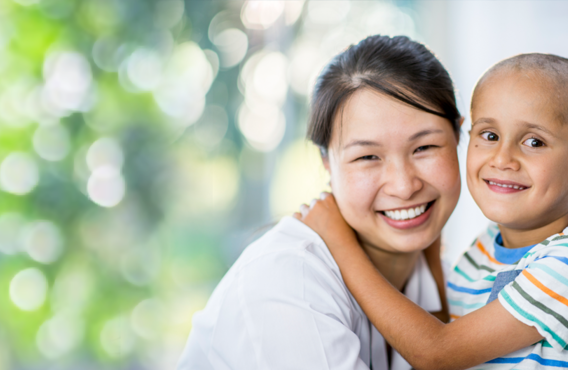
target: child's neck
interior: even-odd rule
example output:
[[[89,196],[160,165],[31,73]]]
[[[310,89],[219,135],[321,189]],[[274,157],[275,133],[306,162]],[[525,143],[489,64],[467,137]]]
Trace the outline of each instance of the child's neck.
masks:
[[[364,242],[365,241],[360,241],[363,248],[373,264],[380,272],[394,287],[400,291],[403,290],[409,277],[414,270],[415,265],[421,251],[411,252],[412,253],[389,252]]]
[[[568,217],[564,216],[546,225],[539,228],[526,230],[524,229],[515,229],[500,225],[499,226],[503,241],[503,246],[510,249],[513,249],[525,247],[539,243],[552,235],[559,233],[568,225]]]

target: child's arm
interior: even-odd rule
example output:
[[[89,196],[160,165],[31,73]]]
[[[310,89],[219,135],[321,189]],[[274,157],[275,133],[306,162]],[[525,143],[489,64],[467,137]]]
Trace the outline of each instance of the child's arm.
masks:
[[[328,246],[341,271],[344,281],[370,320],[392,346],[416,369],[465,369],[513,352],[537,342],[543,338],[535,328],[524,324],[515,318],[496,300],[480,309],[462,317],[449,324],[444,324],[407,298],[392,286],[376,269],[359,245],[354,232],[343,219],[333,197],[329,195],[324,199],[313,203],[309,210],[305,205],[301,212],[294,215],[319,234]]]

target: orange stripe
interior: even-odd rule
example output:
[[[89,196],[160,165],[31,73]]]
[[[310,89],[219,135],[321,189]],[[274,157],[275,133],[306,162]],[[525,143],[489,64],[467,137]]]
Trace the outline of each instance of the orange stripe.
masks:
[[[479,240],[476,244],[479,250],[492,262],[501,265],[505,265],[494,258],[487,252]]]
[[[461,317],[461,316],[456,315],[452,314],[450,314],[450,317],[453,319],[457,319]]]
[[[526,270],[523,270],[522,274],[537,287],[545,293],[556,300],[565,305],[568,306],[568,299],[560,295],[559,295],[545,286]]]

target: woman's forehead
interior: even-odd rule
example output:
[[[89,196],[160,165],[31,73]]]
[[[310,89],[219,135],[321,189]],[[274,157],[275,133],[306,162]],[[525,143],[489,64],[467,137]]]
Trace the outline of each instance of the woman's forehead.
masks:
[[[450,125],[446,119],[423,111],[398,101],[388,96],[369,89],[362,89],[354,93],[343,105],[339,110],[334,120],[331,143],[332,146],[344,146],[349,145],[351,141],[371,141],[378,142],[411,138],[423,131],[451,131]]]

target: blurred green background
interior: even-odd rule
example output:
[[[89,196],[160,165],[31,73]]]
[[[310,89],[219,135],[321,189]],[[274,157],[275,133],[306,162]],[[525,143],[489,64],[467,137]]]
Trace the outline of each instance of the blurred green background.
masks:
[[[410,8],[385,2],[221,1],[142,0],[0,0],[0,369],[173,369],[191,327],[192,313],[203,308],[213,288],[245,246],[272,223],[326,189],[327,177],[319,162],[318,151],[304,140],[308,97],[313,80],[326,61],[343,48],[371,33],[415,33]]]
[[[527,2],[355,1],[129,0],[0,0],[0,370],[71,369],[173,369],[190,331],[192,314],[203,308],[213,288],[248,243],[281,218],[329,187],[316,148],[305,141],[308,98],[316,76],[328,60],[346,47],[371,34],[403,34],[429,43],[455,71],[458,83],[469,91],[482,71],[498,59],[494,55],[510,56],[514,50],[529,51],[523,44],[507,42],[491,25],[508,24],[510,36],[532,24],[565,40],[560,31],[549,32],[546,16],[568,13],[554,7],[540,13]],[[566,44],[542,37],[532,27],[526,39],[538,46],[548,39],[551,45]],[[492,20],[482,4],[501,4],[498,22]],[[469,239],[454,225],[454,239],[469,245]],[[476,62],[491,45],[491,56]],[[470,26],[464,28],[460,22],[472,18]],[[470,215],[475,204],[461,212]]]

